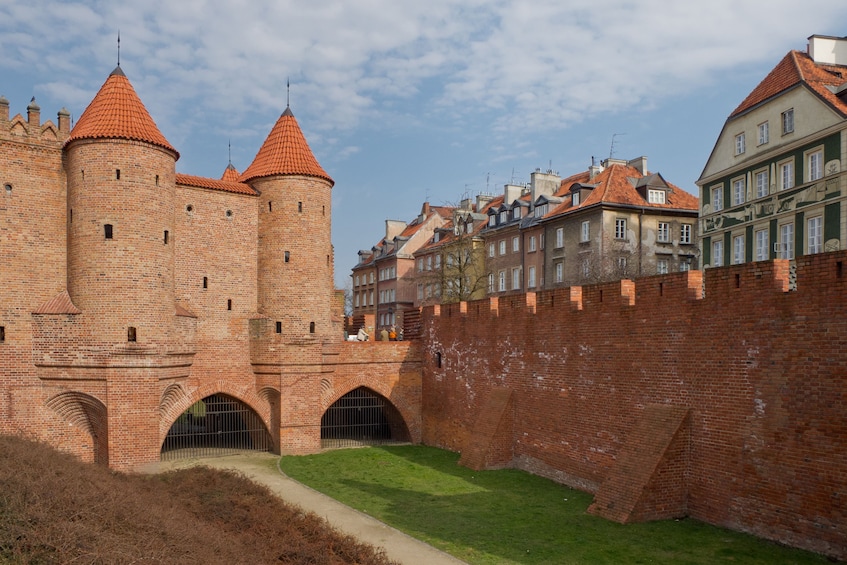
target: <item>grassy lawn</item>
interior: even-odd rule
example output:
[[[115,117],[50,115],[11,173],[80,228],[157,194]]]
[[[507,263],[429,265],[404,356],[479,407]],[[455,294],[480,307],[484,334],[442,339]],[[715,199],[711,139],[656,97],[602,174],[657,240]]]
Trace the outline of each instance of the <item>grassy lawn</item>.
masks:
[[[470,563],[637,564],[713,564],[717,563],[772,564],[827,563],[825,557],[782,547],[750,536],[713,527],[691,519],[628,525],[620,525],[585,513],[593,496],[520,471],[506,470],[477,472],[457,465],[458,454],[424,446],[394,446],[390,447],[337,450],[311,456],[283,456],[280,466],[286,474],[309,486]]]

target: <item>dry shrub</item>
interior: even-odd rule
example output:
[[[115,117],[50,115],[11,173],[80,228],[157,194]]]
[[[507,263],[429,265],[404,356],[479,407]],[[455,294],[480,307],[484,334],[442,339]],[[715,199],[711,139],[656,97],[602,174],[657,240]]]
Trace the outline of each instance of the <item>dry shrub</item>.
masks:
[[[234,564],[285,563],[332,565],[349,563],[382,565],[390,563],[383,552],[331,529],[321,518],[277,499],[269,490],[236,473],[199,467],[157,475],[127,475],[85,463],[40,444],[15,437],[0,436],[0,562],[21,563],[230,563]]]

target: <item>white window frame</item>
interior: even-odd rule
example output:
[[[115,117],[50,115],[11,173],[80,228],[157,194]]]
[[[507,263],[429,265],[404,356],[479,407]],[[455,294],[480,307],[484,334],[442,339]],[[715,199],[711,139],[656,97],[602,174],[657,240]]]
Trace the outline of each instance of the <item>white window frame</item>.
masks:
[[[528,279],[527,288],[535,288],[536,284],[536,266],[528,266]]]
[[[762,228],[754,231],[755,250],[754,261],[765,261],[770,259],[770,253],[769,230],[768,228]]]
[[[422,257],[418,259],[418,263],[417,268],[418,272],[422,272],[424,269],[424,260]]]
[[[807,219],[807,232],[806,236],[807,244],[807,254],[815,254],[823,252],[823,216],[815,216]]]
[[[740,155],[745,153],[746,147],[746,140],[745,131],[735,135],[735,156]]]
[[[723,239],[722,238],[712,241],[712,265],[715,267],[722,267],[724,263],[723,252]]]
[[[500,217],[499,219],[501,224],[504,224],[508,222],[508,210],[502,210],[500,213]]]
[[[721,211],[723,208],[724,189],[723,184],[711,187],[711,195],[712,211],[714,212]]]
[[[794,110],[795,109],[791,108],[781,113],[782,135],[785,135],[794,132]]]
[[[590,241],[590,220],[586,220],[581,223],[581,234],[580,241],[584,243]]]
[[[516,253],[520,251],[520,246],[519,237],[517,236],[513,236],[512,241],[512,253]]]
[[[627,222],[626,218],[615,218],[615,230],[614,235],[615,239],[620,240],[625,240],[627,232]]]
[[[745,240],[745,235],[742,234],[733,236],[733,264],[741,264],[745,262],[746,249]]]
[[[529,252],[535,252],[536,250],[536,238],[534,235],[529,237]]]
[[[670,242],[670,223],[666,222],[658,222],[657,227],[657,241],[662,243],[666,243]]]
[[[794,259],[794,244],[795,240],[794,231],[794,222],[789,222],[779,225],[779,247],[776,258],[792,260]]]
[[[498,247],[499,255],[502,256],[506,254],[506,241],[501,239],[498,243]]]
[[[498,277],[499,281],[498,290],[500,292],[504,292],[506,289],[506,272],[505,270],[501,270]]]
[[[574,192],[572,195],[572,206],[575,207],[579,206],[580,200],[580,196],[579,192]]]
[[[488,252],[489,257],[495,257],[495,245],[492,241],[492,243],[489,243],[489,247]]]
[[[490,214],[488,220],[488,226],[490,227],[494,227],[496,224],[496,217],[494,214]]]
[[[769,174],[767,168],[754,173],[756,189],[756,198],[762,198],[769,195]]]
[[[795,185],[794,158],[781,162],[777,165],[779,173],[780,190],[787,190],[793,188]]]
[[[657,274],[669,274],[669,262],[667,258],[662,258],[657,260]]]
[[[648,189],[648,202],[652,204],[666,204],[666,191],[662,190]]]
[[[769,143],[769,125],[768,120],[764,122],[759,124],[758,127],[758,145],[763,145]]]
[[[426,257],[426,269],[427,271],[431,271],[432,269],[432,256],[430,255]]]
[[[744,203],[746,199],[746,186],[745,177],[742,176],[734,179],[731,181],[732,189],[732,205],[735,206]]]
[[[804,155],[804,160],[806,164],[806,176],[807,182],[813,182],[824,177],[824,154],[822,146],[808,151]]]
[[[495,282],[494,273],[489,273],[488,278],[488,292],[493,294],[495,286]]]
[[[512,290],[516,290],[521,288],[521,268],[512,268]]]
[[[359,307],[360,299],[360,294],[358,293],[354,293],[354,307],[357,308]]]
[[[555,279],[556,283],[562,283],[563,281],[563,262],[560,261],[555,264]]]
[[[681,224],[680,229],[680,244],[691,244],[692,242],[691,236],[692,230],[692,224]]]
[[[556,227],[556,248],[562,248],[563,246],[563,229],[562,227],[558,227],[557,229]]]
[[[691,266],[690,259],[680,259],[679,266],[678,270],[680,271],[678,272],[687,272],[691,270]]]
[[[439,254],[437,255],[435,255],[435,268],[438,269],[441,267],[441,255]]]

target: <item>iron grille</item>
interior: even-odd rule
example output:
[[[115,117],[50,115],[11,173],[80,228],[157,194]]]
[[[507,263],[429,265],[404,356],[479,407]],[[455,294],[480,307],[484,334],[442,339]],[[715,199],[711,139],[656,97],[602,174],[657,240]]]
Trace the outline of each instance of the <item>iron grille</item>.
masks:
[[[266,452],[271,450],[271,438],[261,419],[251,408],[234,398],[219,393],[200,400],[187,409],[174,423],[168,433],[162,448],[161,460],[223,456],[246,450],[262,451]]]
[[[408,433],[396,409],[382,397],[363,387],[360,387],[344,395],[326,410],[321,420],[321,448],[348,447],[366,445],[378,445],[408,441]]]

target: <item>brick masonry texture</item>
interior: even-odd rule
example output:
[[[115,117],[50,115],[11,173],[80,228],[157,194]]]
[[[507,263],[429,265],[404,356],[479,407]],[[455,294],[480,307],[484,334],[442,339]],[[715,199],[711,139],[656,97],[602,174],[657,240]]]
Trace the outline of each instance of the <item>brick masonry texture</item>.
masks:
[[[458,451],[471,450],[472,460],[479,461],[479,442],[494,438],[492,421],[480,429],[480,410],[503,410],[490,396],[508,388],[514,405],[511,442],[490,441],[488,459],[509,455],[512,465],[598,494],[591,511],[621,521],[687,516],[842,558],[847,557],[847,376],[847,270],[847,252],[806,256],[797,260],[797,291],[789,291],[789,264],[780,260],[650,278],[428,308],[423,310],[423,442]]]

